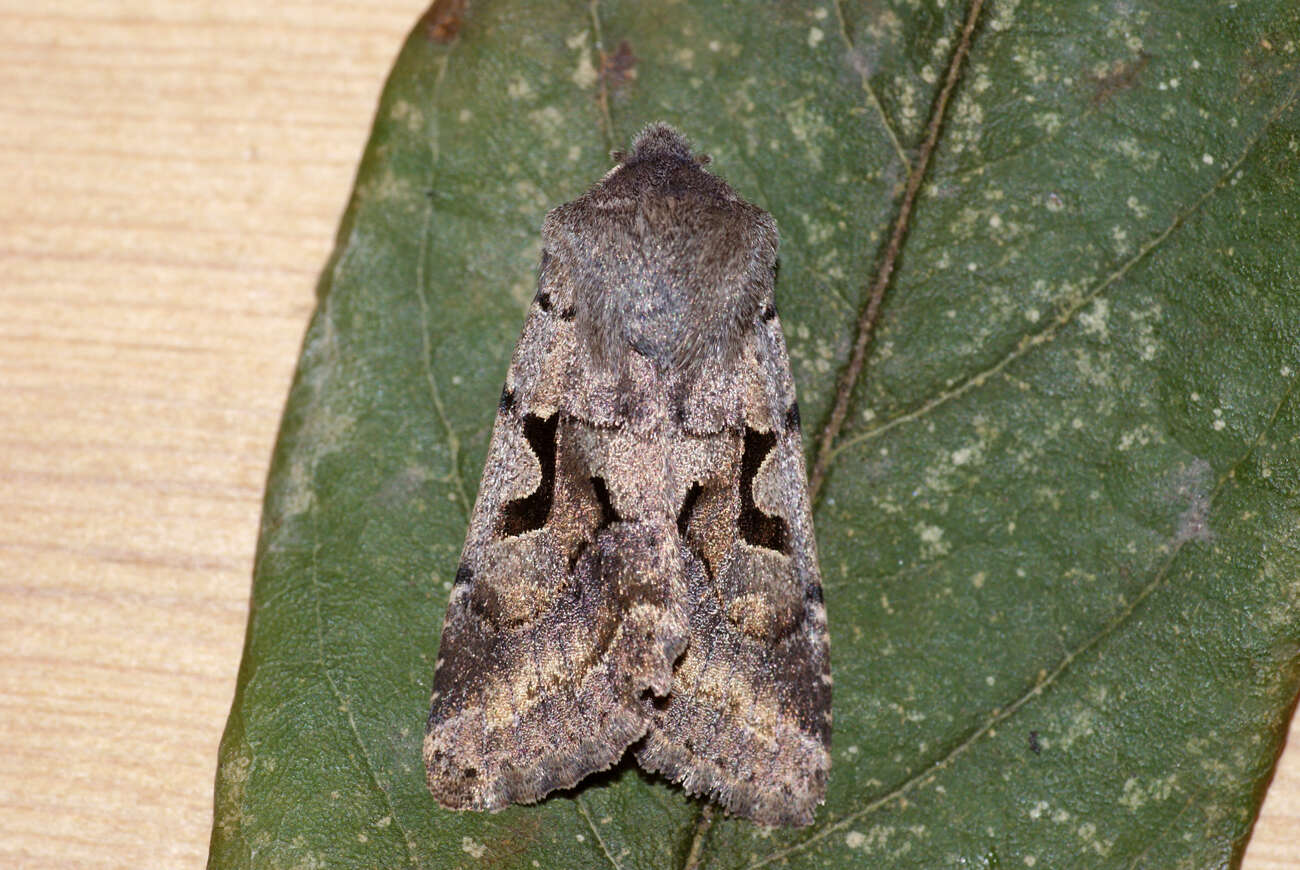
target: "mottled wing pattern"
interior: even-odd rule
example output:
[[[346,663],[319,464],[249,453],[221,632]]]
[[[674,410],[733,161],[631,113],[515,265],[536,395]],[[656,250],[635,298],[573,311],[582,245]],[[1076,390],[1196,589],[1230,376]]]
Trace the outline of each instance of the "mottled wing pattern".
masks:
[[[771,216],[737,196],[671,128],[652,124],[600,184],[547,216],[539,289],[510,368],[464,550],[449,600],[424,747],[429,787],[440,804],[456,809],[489,809],[532,801],[610,766],[632,747],[640,764],[717,801],[736,814],[768,825],[809,824],[824,794],[829,758],[831,688],[826,627],[792,377],[772,294],[777,238]]]
[[[641,766],[680,782],[689,793],[708,795],[735,814],[769,825],[808,825],[824,795],[829,759],[831,685],[827,626],[808,499],[797,404],[781,327],[770,299],[761,309],[737,366],[737,377],[753,371],[745,396],[742,432],[725,431],[703,439],[731,443],[730,462],[716,469],[716,475],[696,481],[683,502],[679,522],[690,612],[688,647],[676,666],[671,693],[657,705],[652,726],[636,753]]]
[[[571,412],[584,395],[612,387],[584,378],[584,353],[576,346],[563,264],[544,257],[539,290],[515,354],[502,396],[482,481],[446,615],[424,747],[429,788],[440,803],[454,809],[490,809],[532,801],[614,764],[647,729],[651,709],[642,695],[669,691],[672,665],[685,643],[684,596],[674,528],[631,494],[621,491],[608,464],[630,454],[645,463],[654,458],[625,443],[636,436],[613,425],[598,431]]]

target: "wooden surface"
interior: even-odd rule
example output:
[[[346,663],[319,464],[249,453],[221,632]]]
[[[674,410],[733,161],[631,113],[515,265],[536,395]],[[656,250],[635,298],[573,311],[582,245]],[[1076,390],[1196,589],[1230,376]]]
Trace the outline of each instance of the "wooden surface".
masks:
[[[241,649],[262,486],[273,440],[313,297],[390,62],[425,3],[366,0],[272,3],[133,0],[36,4],[0,1],[0,557],[0,867],[199,868],[205,861],[217,745],[231,698]],[[1246,868],[1300,868],[1300,751],[1293,749],[1278,773],[1246,861]]]

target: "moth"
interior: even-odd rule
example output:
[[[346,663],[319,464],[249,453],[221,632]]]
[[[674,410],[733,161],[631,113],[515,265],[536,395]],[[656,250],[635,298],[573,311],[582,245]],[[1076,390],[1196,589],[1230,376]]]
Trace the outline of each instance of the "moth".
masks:
[[[826,790],[831,725],[828,635],[792,376],[773,294],[778,238],[771,215],[738,197],[674,129],[658,123],[644,129],[604,178],[580,197],[546,216],[538,288],[506,377],[481,483],[446,612],[423,751],[430,792],[446,808],[487,810],[536,801],[613,765],[630,749],[641,768],[661,775],[741,816],[766,825],[808,825]]]

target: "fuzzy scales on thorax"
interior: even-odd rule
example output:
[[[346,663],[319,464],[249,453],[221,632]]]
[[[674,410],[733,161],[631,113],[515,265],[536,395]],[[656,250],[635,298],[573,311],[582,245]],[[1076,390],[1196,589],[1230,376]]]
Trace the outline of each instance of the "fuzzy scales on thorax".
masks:
[[[543,228],[544,245],[572,267],[578,331],[603,362],[619,369],[629,349],[652,359],[661,370],[694,370],[704,359],[727,363],[734,358],[746,328],[770,288],[778,241],[775,226],[768,213],[740,199],[723,180],[707,172],[680,137],[665,127],[639,139],[633,152],[585,195],[550,212]]]

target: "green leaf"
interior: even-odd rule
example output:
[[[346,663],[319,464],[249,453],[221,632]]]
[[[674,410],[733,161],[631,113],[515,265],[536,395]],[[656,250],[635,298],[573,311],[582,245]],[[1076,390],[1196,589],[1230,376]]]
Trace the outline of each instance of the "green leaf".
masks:
[[[811,829],[774,832],[729,819],[696,829],[701,805],[627,765],[540,804],[489,815],[441,811],[424,789],[420,747],[441,621],[508,359],[532,294],[544,211],[582,192],[646,121],[668,120],[714,157],[713,169],[776,217],[784,238],[778,291],[811,450],[826,419],[967,9],[913,2],[471,3],[457,41],[440,46],[416,29],[390,79],[302,354],[268,484],[245,657],[221,753],[210,867],[681,867],[693,847],[700,867],[1112,867],[1216,866],[1237,860],[1260,803],[1300,681],[1300,245],[1299,19],[1292,3],[990,2],[975,31],[816,510],[832,635],[836,728],[828,801]]]

